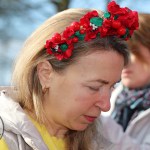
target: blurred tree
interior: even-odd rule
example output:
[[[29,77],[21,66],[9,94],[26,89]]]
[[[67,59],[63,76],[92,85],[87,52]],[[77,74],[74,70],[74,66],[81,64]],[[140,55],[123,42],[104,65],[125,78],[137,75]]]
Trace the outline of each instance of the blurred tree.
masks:
[[[64,11],[62,10],[68,9],[70,2],[70,0],[50,0],[50,2],[51,2],[56,6],[57,12]]]
[[[22,43],[27,36],[40,24],[49,17],[59,11],[61,11],[68,8],[71,0],[35,0],[37,1],[31,0],[0,0],[0,85],[9,85],[10,83],[10,79],[12,67],[12,63],[19,50],[21,47]]]
[[[21,0],[0,0],[0,36],[1,40],[6,40],[4,41],[14,38],[24,38],[26,35],[29,29],[32,30],[32,28],[33,28],[42,22],[47,18],[57,12],[68,8],[68,7],[70,0],[62,0],[58,1],[54,0],[42,0],[44,1],[38,0],[34,1],[26,0],[27,1]],[[29,25],[30,27],[30,28],[28,27]]]
[[[112,0],[106,0],[105,10],[107,10],[107,4]]]
[[[1,40],[6,41],[13,38],[18,39],[24,39],[24,37],[28,36],[28,34],[42,22],[50,16],[57,12],[64,10],[68,8],[72,0],[35,0],[37,1],[31,0],[0,0],[0,36]],[[105,2],[107,8],[107,3],[112,0],[107,0]],[[88,2],[85,1],[86,5],[88,5]],[[122,0],[117,0],[120,1]]]

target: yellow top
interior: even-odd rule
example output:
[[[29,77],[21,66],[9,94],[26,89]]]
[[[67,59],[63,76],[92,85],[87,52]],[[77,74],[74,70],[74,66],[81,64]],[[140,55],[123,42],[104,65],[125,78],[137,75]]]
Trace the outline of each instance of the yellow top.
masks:
[[[3,138],[1,139],[0,140],[0,150],[9,150],[7,145]]]
[[[44,125],[40,125],[39,123],[32,119],[31,120],[39,132],[44,142],[47,146],[49,150],[65,150],[65,143],[63,139],[59,139],[56,137],[50,135]],[[3,138],[1,139],[0,140],[0,150],[9,150],[7,145]]]
[[[39,124],[39,123],[32,119],[31,119],[33,123],[39,132],[44,142],[47,146],[49,150],[65,150],[65,141],[63,139],[55,137],[50,135],[44,125]]]

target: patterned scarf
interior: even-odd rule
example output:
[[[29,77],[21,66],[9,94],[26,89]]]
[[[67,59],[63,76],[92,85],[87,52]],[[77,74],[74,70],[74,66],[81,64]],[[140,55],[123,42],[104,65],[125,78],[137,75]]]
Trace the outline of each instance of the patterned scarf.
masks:
[[[139,113],[149,108],[150,108],[150,85],[147,86],[143,88],[135,89],[129,89],[125,87],[124,87],[122,91],[119,95],[116,100],[115,107],[114,112],[113,110],[112,116],[121,126],[122,124],[122,126],[124,130],[125,131],[130,121],[134,119]]]

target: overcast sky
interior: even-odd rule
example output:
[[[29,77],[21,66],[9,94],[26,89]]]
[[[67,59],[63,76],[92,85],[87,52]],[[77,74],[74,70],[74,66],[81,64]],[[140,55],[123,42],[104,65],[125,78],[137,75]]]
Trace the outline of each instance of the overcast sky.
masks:
[[[122,7],[126,6],[130,8],[131,9],[138,10],[136,11],[150,13],[150,0],[116,0],[116,2],[119,2],[119,3]],[[104,10],[105,6],[106,0],[72,0],[71,5],[70,3],[70,7],[74,8],[75,7],[90,8],[88,7],[93,8]],[[118,1],[122,1],[120,2]]]

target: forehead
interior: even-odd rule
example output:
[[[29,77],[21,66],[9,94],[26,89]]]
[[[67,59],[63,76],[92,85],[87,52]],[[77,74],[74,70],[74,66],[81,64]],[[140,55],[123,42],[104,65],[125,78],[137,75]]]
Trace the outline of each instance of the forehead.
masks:
[[[72,74],[72,76],[78,75],[83,77],[83,79],[90,78],[109,78],[110,74],[113,74],[114,78],[120,78],[120,74],[124,66],[124,59],[121,55],[114,51],[97,51],[85,56],[80,57],[77,62],[70,66],[70,69],[66,69],[71,73],[68,74]]]
[[[106,50],[102,50],[100,51],[96,51],[87,55],[83,56],[82,55],[76,63],[78,65],[83,65],[82,68],[85,64],[85,66],[89,65],[87,66],[97,66],[97,64],[99,64],[98,66],[104,67],[111,64],[115,64],[115,62],[118,61],[122,60],[123,62],[124,60],[123,56],[122,56],[118,53],[115,51],[111,50],[107,51]],[[116,61],[112,61],[115,59]]]

